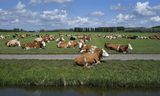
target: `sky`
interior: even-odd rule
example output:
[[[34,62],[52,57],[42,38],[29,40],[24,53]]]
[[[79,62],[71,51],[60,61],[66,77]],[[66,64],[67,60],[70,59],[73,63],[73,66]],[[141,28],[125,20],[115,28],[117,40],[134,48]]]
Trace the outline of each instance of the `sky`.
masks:
[[[0,28],[2,29],[6,29],[21,28],[27,30],[32,30],[49,29],[47,30],[56,29],[62,29],[78,27],[106,27],[115,26],[136,27],[149,27],[153,26],[160,25],[160,0],[0,0]]]

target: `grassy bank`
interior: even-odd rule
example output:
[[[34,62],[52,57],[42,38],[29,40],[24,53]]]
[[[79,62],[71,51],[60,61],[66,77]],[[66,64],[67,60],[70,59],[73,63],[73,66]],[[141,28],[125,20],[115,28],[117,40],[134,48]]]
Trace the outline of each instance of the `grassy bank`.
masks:
[[[69,60],[0,60],[0,85],[3,86],[22,86],[20,85],[27,86],[70,86],[74,85],[79,86],[88,86],[107,87],[160,87],[160,61],[108,61],[104,61],[100,64],[95,67],[89,69],[74,65],[74,62]]]
[[[121,38],[117,39],[112,39],[112,40],[104,38],[97,38],[97,36],[95,35],[99,34],[103,35],[103,36],[107,34],[113,34],[113,33],[99,32],[80,32],[81,33],[73,32],[60,32],[65,35],[64,36],[65,40],[67,41],[70,39],[65,36],[67,34],[73,34],[71,35],[80,34],[91,34],[92,38],[92,40],[86,43],[90,44],[95,45],[100,48],[104,48],[104,44],[107,42],[123,44],[126,44],[131,43],[134,49],[133,49],[132,53],[139,54],[139,53],[154,54],[160,53],[160,45],[159,40],[153,40],[149,39],[145,40],[134,40]],[[9,35],[11,36],[4,40],[2,39],[0,43],[0,54],[75,54],[79,53],[79,49],[78,48],[74,49],[70,48],[65,49],[57,48],[56,46],[56,42],[54,41],[47,43],[46,48],[43,50],[34,49],[28,50],[27,51],[22,49],[23,48],[17,47],[11,47],[13,48],[7,47],[6,48],[5,43],[8,39],[9,40],[13,39],[12,35],[16,34],[14,33],[10,33],[2,32],[4,33],[0,33],[0,35]],[[55,35],[57,38],[59,33],[57,32],[48,33],[50,32],[46,33],[27,33],[32,35],[29,37],[20,39],[20,40],[22,43],[26,42],[30,42],[34,40],[36,38],[36,34],[43,34],[41,35],[50,34]],[[148,36],[156,34],[154,33],[128,33],[120,32],[118,33],[114,33],[115,34],[120,34],[131,35]],[[107,50],[107,52],[112,53],[119,53],[114,51],[109,50]],[[20,34],[26,34],[24,33],[17,33]]]

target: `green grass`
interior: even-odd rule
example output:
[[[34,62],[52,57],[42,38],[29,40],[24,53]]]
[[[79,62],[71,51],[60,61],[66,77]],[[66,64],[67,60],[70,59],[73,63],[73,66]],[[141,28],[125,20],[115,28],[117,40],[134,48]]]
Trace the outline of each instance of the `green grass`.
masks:
[[[89,69],[85,68],[75,65],[73,61],[67,60],[0,60],[0,85],[3,86],[87,86],[108,87],[160,87],[160,61],[142,61],[138,60],[134,61],[104,61],[98,65]]]
[[[126,44],[131,43],[134,49],[133,49],[132,53],[139,54],[139,53],[154,54],[159,54],[160,52],[160,45],[159,40],[149,40],[151,39],[143,40],[137,40],[123,39],[119,39],[111,40],[103,38],[97,38],[96,35],[99,34],[105,35],[106,34],[113,34],[113,33],[97,32],[92,33],[92,32],[87,33],[83,32],[79,33],[82,34],[91,34],[92,36],[92,40],[87,44],[90,44],[98,46],[100,48],[104,48],[104,44],[107,42],[115,43]],[[65,49],[61,49],[56,47],[56,42],[54,41],[47,43],[47,45],[46,49],[42,50],[33,49],[29,50],[23,50],[23,49],[19,47],[15,47],[9,48],[11,47],[6,47],[4,43],[8,40],[13,39],[12,36],[15,33],[8,33],[4,32],[2,33],[1,31],[0,35],[10,35],[10,37],[4,40],[0,40],[0,54],[75,54],[79,53],[79,49],[78,48],[74,49],[70,48]],[[30,42],[32,41],[37,37],[34,35],[39,34],[52,34],[58,37],[58,32],[52,32],[48,33],[28,33],[33,35],[32,36],[27,38],[21,39],[19,40],[23,43],[24,42]],[[114,33],[116,34],[137,35],[144,36],[149,36],[154,34],[156,33],[128,33],[120,32],[118,33]],[[65,35],[67,34],[78,34],[75,32],[60,32]],[[114,51],[109,50],[107,50],[107,52],[112,53],[119,53]],[[65,40],[68,41],[69,39],[65,36]],[[17,33],[20,34],[25,34],[23,33]]]

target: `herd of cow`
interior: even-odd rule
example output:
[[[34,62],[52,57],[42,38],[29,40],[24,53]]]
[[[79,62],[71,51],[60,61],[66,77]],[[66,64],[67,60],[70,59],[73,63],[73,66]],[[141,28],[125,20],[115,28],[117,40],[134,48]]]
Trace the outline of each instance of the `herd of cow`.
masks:
[[[148,36],[144,36],[132,35],[126,35],[122,34],[124,35],[120,34],[107,34],[105,35],[97,34],[98,39],[99,38],[103,37],[101,38],[114,39],[120,38],[131,39],[155,39],[160,40],[160,34],[157,34]]]
[[[13,47],[18,46],[22,48],[23,49],[27,50],[35,48],[38,49],[45,49],[47,43],[51,41],[55,40],[57,45],[56,44],[57,48],[79,48],[80,50],[81,55],[80,55],[74,59],[75,63],[78,65],[88,67],[86,68],[99,64],[101,59],[104,57],[109,56],[109,55],[106,51],[106,50],[98,48],[97,46],[86,44],[86,42],[91,41],[91,35],[82,35],[78,34],[74,36],[70,35],[65,35],[70,39],[69,41],[65,41],[64,36],[63,34],[59,34],[58,38],[57,38],[53,35],[49,35],[47,34],[42,36],[38,35],[32,42],[24,43],[22,43],[18,40],[20,39],[13,39],[6,42],[5,43],[6,46],[9,47]],[[118,52],[127,53],[131,52],[133,49],[131,45],[131,44],[126,45],[122,44],[105,43],[104,45],[106,49],[114,50]],[[20,35],[22,38],[29,37],[29,35]]]

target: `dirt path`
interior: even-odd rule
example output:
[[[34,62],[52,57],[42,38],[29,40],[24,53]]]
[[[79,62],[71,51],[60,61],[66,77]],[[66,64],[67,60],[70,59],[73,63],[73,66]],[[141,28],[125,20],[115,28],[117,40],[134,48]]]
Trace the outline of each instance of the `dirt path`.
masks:
[[[78,54],[76,55],[71,54],[63,55],[25,55],[27,54],[23,55],[5,55],[1,54],[0,57],[0,59],[34,59],[49,60],[53,59],[56,60],[70,59],[68,60],[73,59],[77,56],[78,56]],[[103,58],[103,60],[160,60],[160,54],[112,54],[108,57]]]

